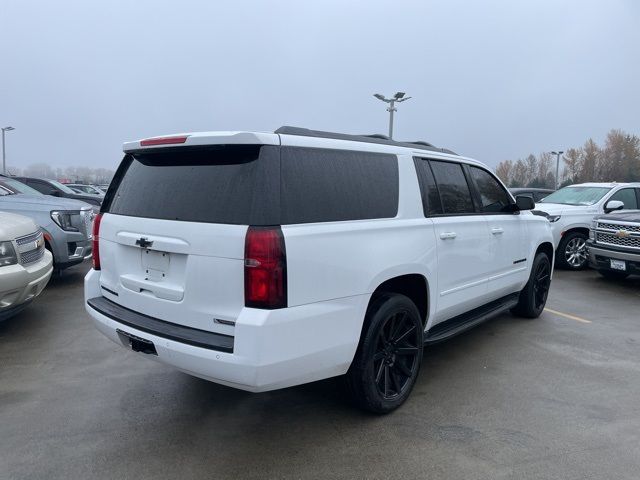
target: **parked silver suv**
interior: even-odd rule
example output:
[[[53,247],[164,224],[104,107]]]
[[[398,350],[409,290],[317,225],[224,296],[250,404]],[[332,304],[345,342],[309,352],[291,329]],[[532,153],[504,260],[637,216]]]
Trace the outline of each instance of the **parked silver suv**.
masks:
[[[0,175],[0,211],[19,214],[32,218],[35,222],[42,229],[47,249],[52,252],[54,259],[54,268],[59,271],[82,262],[85,258],[89,258],[92,252],[91,233],[94,214],[92,206],[81,201],[44,195],[9,177]]]

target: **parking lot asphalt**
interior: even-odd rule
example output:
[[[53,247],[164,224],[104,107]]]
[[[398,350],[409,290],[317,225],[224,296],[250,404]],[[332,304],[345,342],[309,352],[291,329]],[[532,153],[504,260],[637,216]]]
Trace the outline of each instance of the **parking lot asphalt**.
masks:
[[[414,393],[402,408],[386,417],[360,413],[343,401],[340,383],[334,379],[269,393],[249,394],[194,378],[114,345],[95,330],[83,308],[82,285],[87,266],[74,267],[52,281],[41,297],[22,314],[0,325],[0,479],[295,478],[514,479],[640,479],[640,278],[611,283],[594,272],[555,272],[548,309],[539,320],[522,320],[506,314],[450,341],[428,348]]]

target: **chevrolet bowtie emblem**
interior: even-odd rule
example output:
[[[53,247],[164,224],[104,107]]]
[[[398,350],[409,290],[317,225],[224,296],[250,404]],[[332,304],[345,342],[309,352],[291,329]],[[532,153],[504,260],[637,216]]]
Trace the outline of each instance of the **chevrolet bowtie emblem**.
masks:
[[[134,243],[142,248],[147,248],[152,246],[153,245],[153,241],[149,241],[147,238],[143,237],[140,238]]]
[[[621,238],[625,238],[630,236],[630,234],[628,231],[624,230],[618,230],[615,234],[615,236]]]

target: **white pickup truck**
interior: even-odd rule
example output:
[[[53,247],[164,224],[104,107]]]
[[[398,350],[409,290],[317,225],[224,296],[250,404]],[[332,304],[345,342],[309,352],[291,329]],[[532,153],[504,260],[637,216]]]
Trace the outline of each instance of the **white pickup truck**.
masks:
[[[622,209],[627,210],[634,210],[640,207],[640,183],[613,183],[586,183],[567,186],[553,193],[536,203],[536,210],[545,213],[552,224],[556,257],[556,266],[570,270],[579,270],[587,267],[588,261],[587,241],[592,220],[598,215],[608,214]]]
[[[5,320],[19,312],[41,293],[47,284],[52,274],[52,254],[46,250],[43,235],[39,228],[30,218],[0,211],[0,321]]]

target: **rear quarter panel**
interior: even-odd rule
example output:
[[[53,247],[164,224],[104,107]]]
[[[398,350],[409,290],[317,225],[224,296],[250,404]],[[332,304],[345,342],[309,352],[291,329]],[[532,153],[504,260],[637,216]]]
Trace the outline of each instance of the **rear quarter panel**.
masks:
[[[398,214],[395,218],[282,226],[286,244],[287,256],[289,307],[333,299],[361,295],[370,295],[384,281],[397,276],[415,273],[423,275],[429,285],[433,286],[437,264],[435,236],[431,219],[424,218],[419,188],[412,156],[399,156],[399,178],[400,186]],[[435,307],[434,302],[429,302],[430,310]]]

